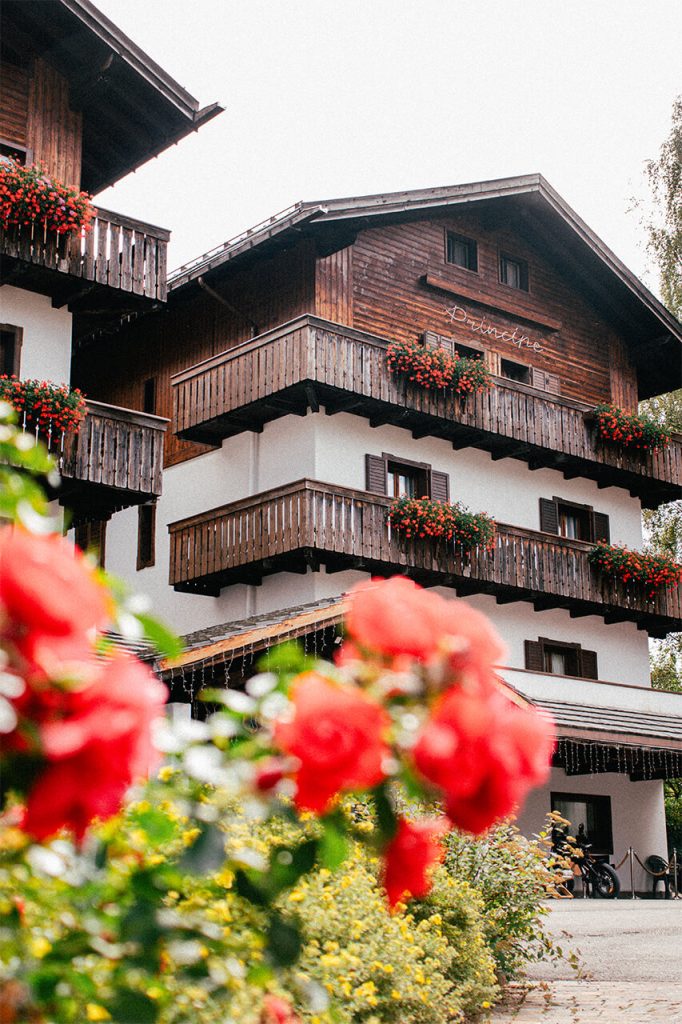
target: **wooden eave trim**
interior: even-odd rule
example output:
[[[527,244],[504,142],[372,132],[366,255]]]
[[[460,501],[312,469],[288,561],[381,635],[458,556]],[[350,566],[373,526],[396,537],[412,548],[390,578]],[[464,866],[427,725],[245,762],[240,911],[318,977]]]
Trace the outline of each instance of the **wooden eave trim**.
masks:
[[[500,671],[508,671],[516,673],[522,673],[531,676],[542,676],[551,680],[555,680],[559,683],[576,680],[583,681],[594,684],[595,683],[640,691],[647,693],[653,693],[674,694],[680,697],[682,703],[682,696],[678,691],[660,690],[651,686],[643,686],[635,684],[628,684],[618,681],[576,676],[561,676],[555,673],[550,673],[537,670],[531,670],[507,665],[505,666],[499,666]],[[682,714],[682,704],[681,705],[681,716]]]
[[[682,751],[682,740],[668,739],[654,736],[629,733],[612,732],[600,730],[593,730],[588,727],[565,727],[556,725],[558,739],[573,739],[599,743],[610,746],[625,746],[644,747],[648,749],[667,749]]]
[[[59,0],[60,4],[80,21],[107,46],[111,49],[160,94],[192,123],[200,112],[198,101],[91,3],[90,0]]]
[[[533,303],[520,297],[508,300],[496,296],[492,298],[478,289],[428,273],[419,279],[426,286],[475,303],[517,319],[521,319],[533,324],[554,332],[561,330],[562,322],[543,313],[541,309]]]

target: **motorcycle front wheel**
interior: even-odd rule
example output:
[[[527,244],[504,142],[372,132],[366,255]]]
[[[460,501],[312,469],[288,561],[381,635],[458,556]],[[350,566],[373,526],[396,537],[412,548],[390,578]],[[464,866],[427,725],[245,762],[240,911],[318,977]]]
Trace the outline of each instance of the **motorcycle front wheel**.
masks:
[[[594,897],[604,899],[613,899],[617,898],[620,892],[620,883],[616,872],[607,864],[595,864],[592,873],[592,879],[591,881]]]

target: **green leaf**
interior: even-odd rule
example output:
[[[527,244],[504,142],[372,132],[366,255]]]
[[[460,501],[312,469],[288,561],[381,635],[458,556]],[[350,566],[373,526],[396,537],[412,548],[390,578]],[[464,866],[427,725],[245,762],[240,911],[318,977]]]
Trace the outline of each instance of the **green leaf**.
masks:
[[[397,828],[397,817],[391,800],[388,794],[386,787],[382,785],[376,788],[373,793],[377,817],[377,822],[382,841],[382,845],[390,841],[395,835]]]
[[[255,905],[263,907],[268,905],[270,901],[269,894],[264,888],[260,886],[242,869],[238,869],[235,874],[235,888],[240,896]]]
[[[180,860],[179,866],[181,870],[196,875],[207,875],[219,869],[226,859],[224,833],[214,824],[204,822],[201,826],[201,832],[191,847],[187,849]]]
[[[333,872],[341,865],[348,855],[348,844],[346,836],[335,820],[328,818],[322,821],[323,833],[319,843],[319,859],[322,865]]]
[[[267,950],[273,962],[280,967],[290,966],[298,960],[302,946],[302,937],[298,925],[286,920],[276,913],[271,918],[267,933]]]
[[[274,848],[271,854],[268,875],[268,884],[273,898],[284,889],[295,885],[301,876],[309,872],[315,864],[318,846],[317,840],[313,839],[304,841],[296,847],[280,846]]]
[[[117,993],[115,999],[105,1005],[113,1020],[121,1024],[154,1024],[158,1018],[159,1008],[153,1000],[143,993],[127,988],[120,988]]]
[[[135,614],[144,632],[144,637],[162,656],[172,658],[182,654],[183,646],[179,638],[159,620],[147,614]]]
[[[132,821],[142,829],[152,844],[156,846],[165,844],[175,837],[177,829],[176,824],[169,818],[167,814],[157,808],[153,807],[147,810],[134,812],[131,816]]]

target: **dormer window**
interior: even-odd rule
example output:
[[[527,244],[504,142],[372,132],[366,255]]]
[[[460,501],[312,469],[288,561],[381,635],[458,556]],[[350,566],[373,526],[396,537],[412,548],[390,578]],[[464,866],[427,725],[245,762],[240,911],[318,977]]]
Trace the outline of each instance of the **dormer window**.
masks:
[[[478,268],[477,257],[477,243],[473,240],[463,236],[451,232],[447,232],[446,239],[446,259],[448,263],[477,273]]]
[[[500,254],[500,261],[499,268],[500,282],[516,289],[527,291],[529,290],[528,277],[528,264],[524,260],[504,254]]]

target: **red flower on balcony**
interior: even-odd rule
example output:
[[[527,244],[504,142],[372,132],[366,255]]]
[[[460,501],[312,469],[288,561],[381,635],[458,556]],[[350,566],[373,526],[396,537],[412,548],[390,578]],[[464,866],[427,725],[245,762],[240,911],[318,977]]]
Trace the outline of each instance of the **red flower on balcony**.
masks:
[[[645,415],[629,414],[613,405],[602,404],[596,407],[593,412],[596,418],[598,432],[601,439],[614,445],[648,451],[657,451],[665,448],[671,443],[671,439],[662,426],[650,417]]]
[[[60,235],[88,230],[95,211],[89,195],[49,177],[43,165],[24,166],[11,160],[0,163],[0,223],[3,228],[35,224],[50,232]]]
[[[1,375],[0,380],[0,398],[10,404],[17,413],[19,424],[26,431],[34,433],[49,445],[56,439],[60,439],[65,433],[77,433],[85,416],[87,407],[85,398],[79,389],[35,379],[21,380],[14,376]]]
[[[408,381],[428,390],[449,390],[462,395],[481,392],[493,386],[490,371],[480,359],[461,358],[458,354],[451,354],[440,348],[429,348],[414,342],[396,342],[389,344],[387,351],[387,365],[393,373],[403,375]]]
[[[450,503],[439,501],[426,497],[416,498],[402,497],[395,500],[388,509],[386,519],[392,529],[410,539],[442,539],[454,542],[462,551],[470,551],[478,547],[492,550],[495,539],[495,522],[485,513],[473,513],[461,503]]]
[[[633,551],[623,546],[599,542],[588,554],[589,563],[603,575],[610,576],[626,584],[639,585],[645,587],[648,598],[653,598],[660,590],[673,587],[682,582],[682,565],[666,554],[656,554]]]

